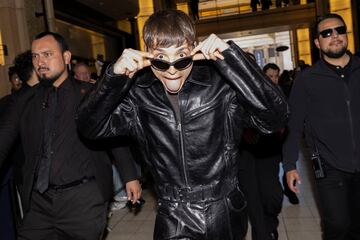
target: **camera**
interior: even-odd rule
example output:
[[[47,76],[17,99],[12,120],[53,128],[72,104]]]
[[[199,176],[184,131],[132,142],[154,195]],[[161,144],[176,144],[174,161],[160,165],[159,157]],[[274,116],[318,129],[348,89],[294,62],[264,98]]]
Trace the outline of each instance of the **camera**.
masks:
[[[322,161],[321,160],[320,155],[317,153],[313,153],[311,156],[312,164],[314,171],[316,180],[317,179],[322,179],[326,177],[326,172]]]

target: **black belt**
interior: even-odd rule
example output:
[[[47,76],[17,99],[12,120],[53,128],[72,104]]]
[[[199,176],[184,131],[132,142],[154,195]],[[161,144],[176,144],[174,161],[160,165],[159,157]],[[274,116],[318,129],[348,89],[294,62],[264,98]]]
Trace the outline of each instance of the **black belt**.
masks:
[[[179,188],[168,185],[161,185],[157,188],[159,196],[162,199],[171,201],[188,202],[211,201],[215,201],[220,199],[226,196],[227,194],[238,186],[238,179],[233,179],[231,180],[227,179],[213,185],[200,186],[193,188]]]
[[[87,183],[96,179],[95,178],[94,176],[91,177],[85,177],[79,180],[74,181],[66,184],[61,185],[57,185],[51,184],[49,185],[49,189],[56,190],[62,190],[66,189],[83,184]]]

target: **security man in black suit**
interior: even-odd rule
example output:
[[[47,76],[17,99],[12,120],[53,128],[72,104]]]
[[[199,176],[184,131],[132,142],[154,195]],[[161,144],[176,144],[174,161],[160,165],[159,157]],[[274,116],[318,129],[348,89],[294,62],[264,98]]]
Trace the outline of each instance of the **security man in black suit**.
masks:
[[[25,155],[25,159],[16,163],[14,170],[16,184],[20,198],[20,207],[24,214],[23,220],[18,232],[19,239],[79,239],[96,240],[101,239],[106,223],[108,201],[112,196],[112,172],[111,163],[105,152],[98,150],[98,144],[84,140],[78,133],[74,120],[77,106],[85,90],[92,86],[72,79],[66,67],[70,62],[71,54],[63,37],[55,33],[45,32],[38,35],[32,43],[32,59],[35,70],[41,83],[19,95],[8,113],[0,117],[0,167],[4,161],[15,139],[20,136]],[[135,166],[127,161],[127,156],[121,158],[126,166],[119,169],[126,184],[129,196],[132,201],[136,201],[140,197],[141,189],[137,177]]]

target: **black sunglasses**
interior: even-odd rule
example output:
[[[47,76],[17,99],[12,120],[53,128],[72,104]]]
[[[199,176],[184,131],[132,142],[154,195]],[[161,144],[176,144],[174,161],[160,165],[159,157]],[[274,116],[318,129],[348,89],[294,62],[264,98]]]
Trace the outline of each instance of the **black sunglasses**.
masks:
[[[343,35],[341,34],[346,34],[347,31],[346,26],[338,26],[340,27],[326,29],[318,33],[324,38],[327,38],[332,36],[334,30],[338,33],[336,34]]]
[[[188,57],[181,58],[173,62],[169,62],[164,60],[158,59],[152,59],[150,60],[152,67],[153,67],[157,70],[161,71],[165,71],[169,69],[172,66],[174,66],[174,68],[180,71],[185,69],[189,67],[193,61],[192,56],[186,56]]]

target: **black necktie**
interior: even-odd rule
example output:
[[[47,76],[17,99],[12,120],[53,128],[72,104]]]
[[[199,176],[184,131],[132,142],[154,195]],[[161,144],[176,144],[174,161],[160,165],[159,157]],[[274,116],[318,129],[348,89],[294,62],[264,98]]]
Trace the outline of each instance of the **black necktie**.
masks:
[[[45,192],[48,189],[49,183],[51,160],[53,156],[52,143],[53,137],[53,133],[55,128],[55,124],[56,118],[55,119],[57,100],[57,92],[55,88],[50,88],[45,96],[42,108],[43,112],[44,120],[44,128],[42,146],[42,152],[38,170],[37,180],[36,185],[36,189],[41,193]]]

